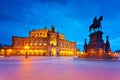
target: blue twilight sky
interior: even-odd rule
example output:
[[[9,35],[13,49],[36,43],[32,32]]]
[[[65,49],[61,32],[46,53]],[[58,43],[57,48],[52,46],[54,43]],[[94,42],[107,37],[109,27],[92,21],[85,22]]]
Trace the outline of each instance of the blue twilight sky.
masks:
[[[84,38],[88,38],[87,42],[89,42],[89,32],[88,29],[90,24],[92,24],[93,19],[96,15],[98,17],[102,15],[104,18],[102,22],[102,30],[104,31],[103,38],[105,40],[106,40],[105,36],[109,35],[111,44],[112,51],[117,50],[115,49],[120,49],[120,24],[120,0],[0,0],[0,43],[8,45],[11,45],[12,43],[12,39],[11,41],[12,35],[17,36],[24,37],[28,36],[30,30],[35,29],[40,29],[46,27],[49,29],[51,25],[54,25],[56,27],[56,31],[57,31],[64,34],[65,35],[67,40],[74,41],[78,42],[77,43],[77,47],[82,51],[83,50]]]

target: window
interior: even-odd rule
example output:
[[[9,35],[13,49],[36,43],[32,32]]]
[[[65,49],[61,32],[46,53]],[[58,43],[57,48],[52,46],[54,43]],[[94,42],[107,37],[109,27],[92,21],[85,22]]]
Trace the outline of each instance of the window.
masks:
[[[37,44],[37,42],[34,42],[35,47]]]
[[[42,45],[46,46],[48,44],[45,43]]]
[[[30,43],[31,47],[33,44],[32,40]]]
[[[36,34],[39,35],[39,33]]]
[[[32,42],[30,44],[32,47]]]
[[[40,47],[42,44],[40,41],[39,43]]]

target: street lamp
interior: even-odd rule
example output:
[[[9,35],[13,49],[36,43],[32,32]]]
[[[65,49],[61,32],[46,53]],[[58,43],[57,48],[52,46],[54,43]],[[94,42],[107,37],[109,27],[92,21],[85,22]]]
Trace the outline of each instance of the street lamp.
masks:
[[[25,46],[24,49],[26,50],[26,54],[25,57],[28,58],[27,50],[29,49],[29,46]]]

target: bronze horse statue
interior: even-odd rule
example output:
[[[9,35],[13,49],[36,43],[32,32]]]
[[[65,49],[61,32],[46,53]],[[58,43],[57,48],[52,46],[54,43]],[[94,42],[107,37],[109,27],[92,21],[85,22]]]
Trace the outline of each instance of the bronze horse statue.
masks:
[[[90,25],[89,30],[90,32],[93,28],[94,32],[96,28],[97,29],[98,27],[98,31],[100,27],[101,29],[101,21],[103,20],[103,16],[99,17],[98,21],[96,17],[93,19],[93,24]]]

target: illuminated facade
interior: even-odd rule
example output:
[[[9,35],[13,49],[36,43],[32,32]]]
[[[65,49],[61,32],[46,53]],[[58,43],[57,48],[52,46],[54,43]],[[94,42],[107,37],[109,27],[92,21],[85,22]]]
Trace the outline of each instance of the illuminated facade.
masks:
[[[18,37],[12,36],[12,46],[4,46],[4,48],[3,48],[1,53],[3,53],[5,55],[25,55],[26,53],[30,56],[77,56],[77,55],[79,52],[80,51],[76,49],[76,42],[71,42],[67,40],[65,40],[65,36],[64,35],[57,32],[56,32],[54,27],[52,25],[50,30],[49,30],[45,28],[43,29],[37,30],[33,30],[29,32],[29,37]]]

